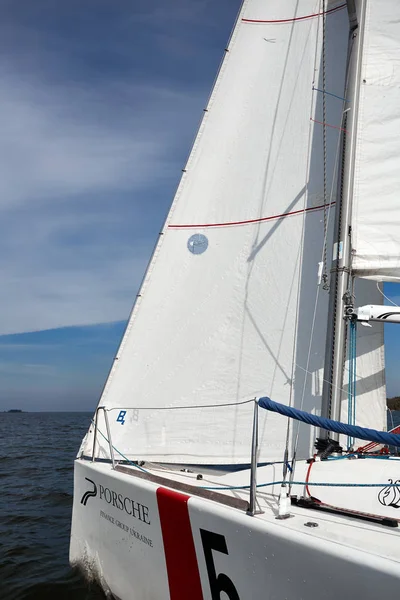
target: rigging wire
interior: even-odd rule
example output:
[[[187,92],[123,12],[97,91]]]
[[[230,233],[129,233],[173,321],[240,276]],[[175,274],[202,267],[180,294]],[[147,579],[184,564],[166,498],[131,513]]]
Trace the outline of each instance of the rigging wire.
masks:
[[[324,257],[326,257],[326,252],[332,203],[335,189],[335,184],[339,161],[341,136],[338,136],[332,178],[328,208],[326,219],[326,226],[324,226],[324,237],[321,261],[324,261]],[[299,368],[305,372],[300,407],[303,408],[307,382],[307,376],[313,374],[309,371],[309,367],[311,356],[312,345],[314,338],[315,328],[320,291],[320,286],[317,285],[310,336],[310,340],[307,353],[306,368],[303,367],[296,363],[296,368]],[[292,480],[294,474],[294,469],[299,439],[300,424],[298,422],[292,456],[292,464],[293,474],[291,478]],[[316,54],[317,56],[318,38],[317,36]],[[331,384],[331,382],[326,382]]]
[[[379,281],[376,282],[377,288],[378,290],[383,297],[385,299],[393,305],[397,307],[400,306],[397,304],[387,296],[385,295],[383,291],[380,287],[379,285]]]
[[[357,483],[347,482],[343,483],[329,482],[309,482],[309,476],[312,463],[310,465],[305,481],[291,481],[290,484],[295,485],[325,487],[343,487],[347,488],[352,487],[370,488],[381,487],[398,487],[398,483],[396,482],[392,484],[388,483]],[[250,485],[232,486],[225,486],[216,482],[209,480],[215,486],[197,486],[200,489],[220,491],[239,490],[246,490],[250,489]],[[112,444],[113,449],[123,458],[125,462],[144,473],[151,476],[151,472],[131,460],[113,445]],[[271,487],[277,485],[286,485],[286,481],[285,479],[281,481],[275,481],[257,484],[256,488]],[[376,456],[375,459],[392,460],[397,460],[384,456],[380,457]],[[102,436],[107,443],[109,443],[108,439],[98,428],[98,432]],[[330,459],[333,460],[348,458],[348,456],[339,457]],[[157,464],[157,468],[161,467],[162,471],[162,465]],[[181,472],[179,476],[184,476]]]
[[[300,307],[300,298],[301,276],[303,260],[305,233],[305,211],[304,209],[302,222],[301,243],[299,250],[299,274],[297,288],[297,296],[295,320],[295,332],[298,328]],[[292,479],[294,474],[294,466],[296,455],[296,451],[297,445],[294,446],[294,451],[292,459],[292,466],[289,465],[289,439],[291,428],[291,422],[288,417],[287,421],[285,447],[283,461],[283,486],[285,488],[288,466],[290,471],[290,479]],[[311,156],[312,133],[311,116],[308,133],[307,156],[307,161],[305,175],[305,192],[304,197],[306,202],[308,197],[309,179]],[[292,355],[292,365],[290,383],[289,406],[292,406],[293,400],[293,385],[295,374],[296,361],[295,357],[297,349],[297,340],[295,335],[293,342]],[[317,61],[317,57],[319,37],[319,26],[317,28],[314,55],[313,76],[312,86],[314,87]],[[311,94],[310,115],[312,115],[315,102],[314,94]]]
[[[326,227],[324,234],[323,250],[321,260],[324,261],[324,256],[326,256],[327,241],[329,229],[329,224],[332,202],[335,190],[335,183],[338,171],[341,142],[341,136],[338,136],[330,193],[330,201],[329,199]],[[314,337],[317,309],[319,300],[320,286],[318,286],[316,293],[309,345],[307,357],[306,368],[296,364],[296,367],[306,372],[306,375],[304,379],[300,406],[303,408],[307,381],[307,375],[314,375],[309,369],[312,345]],[[294,446],[293,445],[292,462],[292,467],[293,471],[291,476],[290,485],[293,484],[294,471],[296,459],[297,448],[298,448],[300,424],[298,422]],[[346,112],[349,110],[346,106],[347,100],[343,99],[342,118],[342,122]],[[322,381],[328,383],[331,387],[335,387],[332,382],[324,378],[323,377]],[[347,88],[347,79],[346,81],[346,90]],[[344,391],[342,387],[340,391]]]
[[[135,463],[131,461],[119,450],[113,445],[111,443],[113,450],[114,450],[126,461],[131,465],[143,472],[147,474],[149,474],[149,472],[138,464]],[[108,438],[104,435],[102,431],[98,428],[97,430],[107,443],[110,445],[110,442]],[[95,423],[92,419],[92,424],[95,425]]]
[[[343,101],[348,102],[350,101],[346,99],[346,98],[333,93],[313,86],[313,91],[319,92],[336,98]]]
[[[322,80],[322,98],[323,128],[323,184],[324,206],[324,241],[326,237],[327,227],[327,150],[326,127],[327,120],[326,115],[326,35],[326,23],[325,0],[322,0]],[[322,275],[323,289],[329,292],[329,286],[327,270],[327,244],[324,242],[323,257],[323,267]]]
[[[179,410],[192,409],[213,408],[217,408],[233,406],[246,405],[244,404],[254,403],[255,398],[253,398],[241,401],[236,402],[232,402],[213,404],[185,405],[173,406],[144,406],[126,407],[122,406],[116,407],[109,407],[105,409],[109,412],[116,410]]]
[[[356,411],[356,356],[357,358],[356,347],[357,325],[355,320],[350,321],[349,360],[349,371],[348,394],[348,425],[355,425],[356,421],[355,419]],[[354,443],[354,437],[348,436],[347,441],[349,451]]]
[[[305,215],[303,215],[301,247],[298,287],[297,294],[296,318],[295,329],[296,332],[298,328],[298,321],[300,298],[301,268],[302,264],[304,245],[305,223]],[[288,417],[287,421],[286,436],[283,465],[283,480],[286,482],[287,473],[289,464],[289,439],[291,427],[291,421]],[[306,192],[305,197],[307,197],[309,173],[310,162],[311,158],[312,131],[311,116],[308,135],[308,146],[305,188]],[[299,424],[297,424],[297,431],[295,437],[295,442],[293,446],[292,457],[289,479],[289,488],[291,487],[294,474],[299,435]],[[297,350],[297,341],[295,338],[293,346],[291,382],[289,402],[289,406],[292,406],[293,400],[293,384],[296,365],[295,354]],[[320,28],[317,27],[315,44],[312,87],[314,87],[315,81],[315,75],[317,72],[317,59],[319,43]],[[314,94],[311,94],[310,115],[314,114],[315,100]],[[312,326],[312,333],[314,328],[317,301],[319,294],[319,287],[317,287],[317,293]],[[309,358],[311,351],[311,340],[310,342],[307,364],[307,370],[309,366]],[[304,393],[300,404],[303,405]],[[324,197],[324,206],[326,199]],[[324,245],[326,243],[324,238]],[[311,332],[311,339],[313,336]]]
[[[328,383],[331,387],[336,388],[340,391],[345,394],[347,393],[347,390],[344,388],[337,386],[336,386],[333,384],[328,380],[324,378],[322,378],[321,381],[323,383]],[[306,375],[312,376],[314,373],[305,368],[300,365],[296,363],[296,367],[300,369],[306,373]]]
[[[307,481],[291,481],[292,485],[324,487],[347,488],[393,488],[400,487],[398,483],[364,483],[342,482],[312,482],[305,480]],[[218,490],[222,491],[227,490],[245,490],[250,488],[249,484],[240,486],[231,486],[217,487],[199,486],[200,489],[214,490]],[[286,482],[282,481],[274,481],[265,483],[257,484],[257,488],[267,487],[281,485]]]

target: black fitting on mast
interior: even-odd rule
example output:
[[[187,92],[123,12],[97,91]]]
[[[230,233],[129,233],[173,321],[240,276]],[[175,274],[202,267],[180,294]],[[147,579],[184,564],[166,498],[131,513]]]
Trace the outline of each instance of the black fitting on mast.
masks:
[[[342,454],[343,450],[339,442],[328,437],[329,438],[317,438],[315,443],[315,447],[317,451],[318,455],[322,460],[326,458],[333,453],[338,454]]]

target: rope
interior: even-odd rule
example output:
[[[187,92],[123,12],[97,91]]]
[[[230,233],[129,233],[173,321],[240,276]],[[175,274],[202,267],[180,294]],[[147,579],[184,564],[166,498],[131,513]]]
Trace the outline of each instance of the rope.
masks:
[[[318,282],[315,297],[314,308],[307,357],[306,367],[305,369],[296,362],[294,366],[305,372],[300,407],[303,408],[308,375],[312,375],[309,370],[312,346],[314,338],[315,327],[320,291],[320,286]],[[326,226],[324,232],[323,246],[320,260],[324,263],[326,262],[326,253],[328,232],[331,208],[335,203],[333,200],[335,188],[335,180],[339,162],[340,136],[338,138],[336,148],[330,192],[328,209],[326,217]],[[290,476],[290,481],[293,479],[300,431],[300,424],[298,423],[292,455],[292,466],[293,470]],[[320,28],[318,26],[315,49],[314,60],[314,78],[317,71],[317,56],[319,44],[319,32]],[[312,98],[311,105],[311,114],[313,114],[314,98]],[[312,83],[312,87],[314,90],[315,78]],[[324,198],[324,209],[325,211],[326,196]],[[309,148],[309,155],[308,162],[310,159],[310,145]],[[310,140],[311,130],[309,136],[309,146]],[[288,434],[286,442],[288,445]],[[289,425],[286,431],[289,432]],[[290,404],[291,406],[291,397]]]
[[[291,485],[327,487],[359,487],[363,488],[372,487],[398,487],[398,484],[382,483],[384,484],[376,483],[340,483],[328,482],[290,481]],[[250,489],[250,485],[246,485],[242,486],[197,486],[201,489],[218,491],[239,490],[245,490]],[[112,444],[112,447],[128,464],[145,473],[150,475],[150,472],[139,465],[133,462],[129,459],[119,450]],[[286,484],[286,480],[282,480],[258,484],[257,484],[256,488],[270,487],[272,486]],[[109,439],[107,438],[98,427],[97,431],[109,445]],[[373,457],[387,460],[390,457]],[[345,457],[336,457],[339,458],[347,458]],[[94,426],[94,422],[92,419],[92,423]],[[290,466],[288,465],[289,469],[291,470]],[[333,460],[334,458],[329,459]]]
[[[333,388],[335,387],[336,388],[343,393],[346,394],[346,390],[343,388],[342,387],[333,385],[330,381],[324,378],[322,378],[322,382],[326,382],[327,383]],[[297,367],[305,372],[307,375],[312,376],[315,374],[313,372],[306,369],[297,364],[296,365]]]
[[[306,366],[305,372],[308,372],[314,335],[317,311],[320,291],[320,287],[318,282],[315,295],[314,308],[309,341]],[[290,470],[289,485],[290,487],[294,476],[299,438],[301,424],[297,423],[296,433],[293,427],[294,442],[292,452],[292,469]],[[306,193],[308,193],[312,140],[314,132],[310,121],[308,136],[307,162],[305,182]],[[295,354],[297,350],[296,338],[293,343],[292,366],[289,405],[292,406],[293,384],[297,363],[295,359]],[[319,25],[316,29],[312,88],[314,88],[317,66],[320,30]],[[285,449],[284,456],[284,464],[288,464],[290,424],[290,419],[288,418]],[[298,318],[300,307],[300,295],[301,277],[299,277],[298,284],[296,315],[295,330],[298,326]],[[305,215],[303,216],[301,261],[299,273],[301,273],[304,249],[305,221]],[[304,377],[300,407],[303,408],[307,381],[307,374]],[[315,109],[316,103],[314,94],[311,94],[310,101],[310,115],[315,114]],[[328,213],[328,222],[333,198],[333,186],[331,187],[330,202]],[[323,253],[327,243],[327,227],[324,232]],[[326,209],[326,195],[325,193],[323,208],[325,214]],[[284,480],[286,480],[287,469],[284,467]],[[324,220],[326,215],[324,214]]]
[[[312,87],[313,91],[315,91],[323,93],[324,95],[328,95],[336,98],[341,100],[345,102],[349,102],[346,98],[330,92],[328,92],[325,90],[317,88],[314,86]]]
[[[355,425],[356,421],[356,321],[350,321],[350,327],[349,370],[348,395],[348,425]],[[350,449],[354,443],[354,438],[349,435],[347,441],[348,445],[348,449]]]
[[[137,464],[131,461],[120,451],[113,445],[112,446],[113,450],[114,450],[126,461],[131,465],[143,472],[150,475],[149,471],[148,471]],[[97,432],[104,438],[106,442],[110,445],[110,443],[107,437],[103,434],[99,428],[97,428]],[[92,424],[95,425],[94,421],[92,419]]]
[[[357,488],[377,488],[400,487],[399,484],[393,483],[351,483],[321,482],[293,481],[290,483],[293,485],[305,486],[328,487]],[[242,490],[249,489],[251,485],[244,485],[242,486],[236,486],[208,487],[203,486],[199,488],[218,491],[229,490]],[[259,488],[275,486],[279,486],[287,482],[282,480],[259,484],[255,487]]]
[[[332,128],[337,129],[346,133],[348,133],[349,132],[345,129],[339,126],[332,125],[325,122],[319,121],[312,118],[310,118],[310,120],[316,123],[325,126],[323,127],[328,127]]]
[[[391,421],[391,429],[394,429],[395,428],[394,423],[392,411],[388,406],[387,409],[389,413]]]
[[[301,244],[299,250],[299,260],[296,304],[295,325],[295,332],[298,328],[300,309],[301,287],[301,276],[303,264],[305,233],[305,223],[306,213],[303,213],[301,236]],[[308,200],[309,181],[309,177],[311,158],[312,136],[313,133],[310,121],[308,129],[307,160],[305,175],[305,199]],[[294,388],[293,384],[295,377],[297,342],[296,336],[294,336],[292,350],[292,361],[290,383],[289,405],[292,406]],[[286,465],[289,465],[289,439],[291,427],[291,422],[289,418],[287,420],[286,435],[283,465],[283,479],[286,481],[288,469]],[[289,480],[293,479],[296,460],[297,450],[299,435],[299,423],[298,426],[293,447],[292,462],[292,468],[290,471]],[[313,73],[315,77],[318,45],[318,27],[314,51],[314,64]],[[314,114],[315,99],[313,94],[310,95],[310,114]],[[309,355],[310,355],[313,336],[314,324],[313,319],[309,345]],[[315,304],[315,308],[318,302],[319,289],[317,286]],[[307,369],[309,365],[307,361]]]
[[[357,356],[357,349],[356,347],[357,339],[356,335],[357,331],[357,323],[355,320],[351,322],[351,330],[353,337],[353,355],[352,359],[353,365],[353,383],[352,387],[353,395],[353,404],[352,425],[356,425],[356,385],[357,377],[356,379]]]
[[[322,79],[322,86],[323,92],[322,96],[323,122],[323,184],[324,206],[324,238],[326,237],[327,231],[327,156],[326,119],[326,96],[325,92],[326,88],[326,23],[325,0],[322,0]],[[322,273],[323,289],[329,292],[329,286],[327,270],[327,244],[324,244],[323,255],[323,271]]]
[[[376,282],[377,288],[378,290],[383,297],[385,299],[393,305],[395,306],[399,306],[399,305],[395,303],[395,302],[385,295],[383,291],[381,289],[379,285],[379,281]]]
[[[270,20],[242,19],[242,22],[249,23],[255,23],[276,24],[291,23],[317,17],[321,15],[321,13],[315,13],[313,14],[307,15],[299,17],[289,18],[290,19]],[[347,5],[345,3],[326,11],[326,14],[330,14],[338,11],[342,9]]]
[[[217,404],[200,405],[174,406],[160,406],[156,407],[152,406],[138,407],[114,407],[106,408],[107,412],[115,410],[175,410],[207,408],[217,408],[243,405],[255,402],[255,398],[251,399],[237,402]]]
[[[400,461],[400,458],[396,457],[392,455],[370,455],[366,456],[364,453],[365,451],[365,447],[360,450],[359,448],[356,453],[347,454],[340,456],[329,456],[325,459],[330,461],[339,460],[351,459],[353,458],[362,460],[366,458],[369,460],[383,460]]]
[[[217,227],[234,226],[251,224],[264,222],[274,220],[282,219],[286,217],[316,211],[324,208],[324,205],[318,205],[320,206],[306,208],[298,210],[270,216],[253,219],[239,221],[235,221],[212,223],[188,224],[172,224],[168,225],[168,229],[191,229]]]

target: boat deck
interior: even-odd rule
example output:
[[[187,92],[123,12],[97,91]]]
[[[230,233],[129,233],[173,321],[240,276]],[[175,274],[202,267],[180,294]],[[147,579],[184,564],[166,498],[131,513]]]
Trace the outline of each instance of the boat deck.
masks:
[[[352,551],[358,550],[367,554],[386,559],[396,563],[400,562],[400,528],[362,520],[361,515],[371,515],[371,511],[363,512],[360,508],[357,514],[334,514],[291,504],[290,509],[290,518],[278,519],[278,503],[282,473],[282,463],[258,467],[257,479],[258,485],[271,482],[279,482],[274,485],[257,488],[257,507],[259,512],[250,518],[277,527],[283,528],[311,536],[322,541],[333,542]],[[202,496],[206,502],[217,502],[230,505],[231,509],[245,511],[249,501],[249,489],[236,489],[242,486],[249,486],[250,469],[231,472],[202,468],[182,470],[182,466],[172,467],[145,463],[145,473],[132,466],[117,466],[117,470],[124,478],[131,475],[166,486],[170,483],[170,487],[189,494]],[[303,461],[296,465],[296,481],[305,481],[309,465]],[[292,487],[291,496],[307,496],[305,486],[296,484]],[[332,495],[331,506],[342,507],[336,491],[328,490]],[[372,493],[370,488],[356,489],[349,494]],[[361,462],[364,471],[369,472],[376,462],[369,465],[366,460]],[[109,470],[111,465],[95,463],[98,468]],[[208,498],[203,495],[205,489],[216,494]],[[384,510],[372,514],[385,518]],[[308,486],[314,494],[315,489],[311,481]],[[378,492],[377,488],[372,488],[374,499]],[[341,468],[341,480],[346,479]],[[400,461],[396,461],[396,467],[400,466]],[[389,512],[393,513],[393,509],[389,507]],[[390,520],[395,521],[390,514]],[[347,496],[350,491],[346,488]]]

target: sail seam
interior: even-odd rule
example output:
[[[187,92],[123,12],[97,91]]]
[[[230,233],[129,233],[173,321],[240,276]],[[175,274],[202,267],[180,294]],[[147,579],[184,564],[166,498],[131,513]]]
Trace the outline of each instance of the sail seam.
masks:
[[[271,216],[254,219],[240,221],[224,222],[219,223],[187,224],[172,224],[168,225],[168,229],[181,229],[200,228],[234,226],[251,224],[274,220],[282,219],[289,216],[299,215],[302,214],[323,209],[325,205],[319,205],[319,206],[307,208]],[[334,201],[327,206],[331,206],[335,204]]]
[[[290,23],[298,21],[301,21],[313,18],[318,17],[324,14],[326,15],[331,14],[340,10],[346,7],[346,3],[344,3],[327,11],[320,13],[316,13],[308,15],[286,19],[272,20],[267,20],[249,19],[243,18],[241,22],[250,23],[278,24]]]

